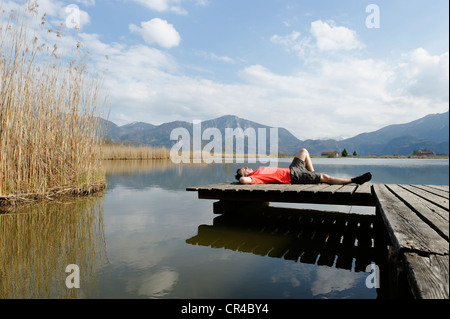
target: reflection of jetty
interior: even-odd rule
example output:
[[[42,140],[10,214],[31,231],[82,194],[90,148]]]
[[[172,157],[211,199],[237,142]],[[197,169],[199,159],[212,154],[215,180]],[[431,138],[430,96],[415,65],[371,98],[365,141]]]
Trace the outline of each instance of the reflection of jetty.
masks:
[[[286,259],[305,263],[321,265],[357,271],[365,271],[367,266],[374,262],[378,265],[383,264],[387,257],[387,243],[382,232],[377,230],[380,226],[374,215],[343,214],[330,212],[271,207],[266,207],[261,212],[251,211],[244,211],[239,214],[225,214],[215,218],[213,226],[205,225],[199,226],[197,235],[187,240],[187,243],[248,252],[259,255]]]
[[[402,286],[407,285],[415,298],[449,298],[449,186],[389,185],[347,185],[343,186],[322,184],[314,185],[282,185],[278,184],[256,185],[242,185],[234,183],[220,184],[187,188],[188,191],[197,191],[200,199],[219,199],[214,204],[214,213],[238,213],[237,218],[256,203],[267,202],[282,202],[328,204],[359,206],[376,206],[376,218],[385,226],[374,230],[388,233],[390,240],[389,272],[394,284],[391,289],[395,290]],[[356,215],[361,225],[364,221],[362,215]],[[353,228],[353,236],[357,236],[357,228]],[[301,250],[302,241],[297,250]],[[295,247],[291,247],[290,251],[295,251]],[[289,251],[283,257],[289,256]]]

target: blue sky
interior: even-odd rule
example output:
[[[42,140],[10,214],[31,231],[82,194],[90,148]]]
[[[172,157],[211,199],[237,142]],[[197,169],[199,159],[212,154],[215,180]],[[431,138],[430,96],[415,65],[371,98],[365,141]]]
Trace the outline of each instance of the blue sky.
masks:
[[[229,113],[267,125],[286,128],[300,139],[348,137],[375,130],[390,124],[407,122],[431,113],[443,113],[449,110],[449,4],[447,0],[421,1],[417,0],[369,1],[352,0],[334,1],[250,0],[77,0],[70,1],[40,0],[39,14],[47,12],[49,25],[63,23],[66,27],[62,41],[68,45],[80,41],[90,54],[92,67],[106,71],[104,88],[110,99],[110,120],[120,125],[140,121],[156,124],[177,120],[209,120]],[[379,27],[369,28],[366,20],[379,17]],[[7,8],[22,1],[4,1]],[[372,3],[380,11],[365,10]],[[69,8],[78,8],[76,16]],[[69,22],[77,22],[77,29]]]

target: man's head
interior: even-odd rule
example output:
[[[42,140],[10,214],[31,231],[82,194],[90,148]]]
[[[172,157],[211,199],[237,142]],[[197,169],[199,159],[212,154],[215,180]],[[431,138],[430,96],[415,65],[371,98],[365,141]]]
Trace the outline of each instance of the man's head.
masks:
[[[236,173],[235,178],[239,181],[241,177],[245,177],[250,175],[253,171],[253,169],[246,167],[241,168],[237,169]]]

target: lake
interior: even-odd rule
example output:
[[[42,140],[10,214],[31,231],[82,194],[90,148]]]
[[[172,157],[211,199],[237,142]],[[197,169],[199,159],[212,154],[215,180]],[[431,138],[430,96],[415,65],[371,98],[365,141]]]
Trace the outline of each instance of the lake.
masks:
[[[186,192],[186,187],[233,181],[236,169],[242,166],[259,167],[259,163],[239,164],[174,164],[170,161],[110,161],[104,163],[107,174],[107,191],[88,197],[59,199],[26,206],[14,212],[3,212],[0,219],[2,257],[0,263],[0,298],[145,298],[168,299],[203,298],[338,299],[379,298],[383,296],[383,286],[379,289],[368,287],[367,280],[370,273],[364,271],[366,264],[383,263],[386,250],[385,246],[372,247],[365,251],[346,251],[339,248],[326,253],[316,242],[310,242],[306,235],[315,225],[306,226],[298,221],[297,213],[311,221],[316,215],[323,216],[325,222],[337,214],[360,214],[372,219],[374,208],[324,205],[272,204],[271,212],[260,218],[250,214],[244,218],[228,218],[213,214],[213,201],[197,199],[197,192]],[[316,171],[343,177],[352,177],[371,170],[373,176],[372,183],[426,184],[449,185],[449,161],[433,159],[403,159],[313,158]],[[288,167],[291,159],[279,159],[279,167]],[[304,245],[304,252],[293,254],[295,245]],[[79,274],[79,288],[66,288],[76,282]],[[75,265],[77,271],[70,271],[69,265]],[[286,253],[285,247],[292,248]]]

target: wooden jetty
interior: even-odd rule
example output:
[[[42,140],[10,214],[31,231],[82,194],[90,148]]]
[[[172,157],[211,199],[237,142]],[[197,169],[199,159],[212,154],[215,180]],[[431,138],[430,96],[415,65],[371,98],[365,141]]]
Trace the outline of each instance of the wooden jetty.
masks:
[[[389,236],[389,272],[392,277],[393,289],[406,285],[415,299],[449,299],[449,186],[433,185],[400,185],[396,184],[332,185],[325,184],[305,185],[266,184],[262,185],[243,185],[236,183],[223,183],[218,184],[187,188],[186,191],[197,191],[199,199],[218,199],[214,204],[214,213],[222,214],[248,210],[253,207],[269,202],[282,202],[345,205],[352,206],[375,206],[376,215],[383,224],[383,228]]]

